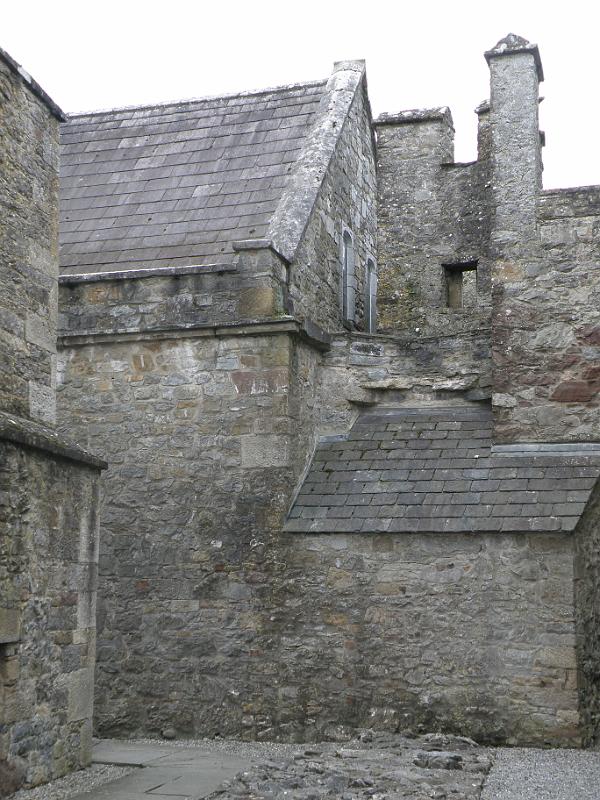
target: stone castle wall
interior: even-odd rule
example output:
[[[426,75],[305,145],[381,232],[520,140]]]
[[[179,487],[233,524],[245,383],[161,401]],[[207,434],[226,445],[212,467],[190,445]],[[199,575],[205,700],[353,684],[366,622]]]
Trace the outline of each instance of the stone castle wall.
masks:
[[[20,429],[20,438],[30,441],[30,447],[8,438],[19,430],[12,419],[8,426],[4,417],[0,421],[0,526],[5,533],[0,538],[0,759],[28,785],[38,785],[91,762],[93,685],[95,657],[95,624],[98,546],[98,464],[77,452],[45,441],[42,432],[33,437],[31,429]]]
[[[0,204],[3,210],[0,231],[0,278],[2,282],[0,298],[0,409],[23,417],[52,422],[55,416],[54,397],[56,334],[58,220],[58,121],[52,109],[35,94],[10,63],[0,57],[0,105],[2,116],[0,131],[0,150],[3,156],[0,166]]]
[[[66,353],[65,382],[60,395],[62,407],[69,409],[69,423],[88,437],[88,443],[102,452],[111,465],[106,475],[100,563],[96,724],[100,734],[155,733],[172,726],[181,734],[240,732],[242,698],[248,694],[247,677],[260,662],[253,640],[262,615],[258,597],[268,589],[261,565],[263,550],[270,542],[268,521],[284,513],[290,486],[288,397],[290,352],[287,336],[235,336],[118,343],[77,348]],[[81,375],[88,390],[80,392]]]
[[[580,702],[582,735],[584,746],[597,747],[600,740],[600,684],[598,678],[600,674],[600,527],[597,522],[600,509],[600,497],[597,488],[579,524],[575,538],[575,604],[577,636],[578,685]]]
[[[366,98],[359,73],[351,94],[344,95],[352,117],[336,140],[328,170],[294,261],[288,268],[265,241],[237,242],[235,267],[191,274],[124,275],[105,280],[64,276],[61,288],[62,332],[59,371],[61,423],[109,461],[103,511],[98,625],[97,730],[102,733],[158,732],[172,726],[181,734],[257,735],[278,700],[272,689],[276,667],[271,651],[276,628],[271,619],[284,568],[278,537],[295,488],[313,451],[319,414],[317,364],[326,341],[310,338],[315,325],[330,331],[339,327],[340,245],[342,222],[354,228],[358,276],[363,275],[365,254],[374,247],[374,159]]]
[[[103,463],[64,441],[54,430],[58,254],[57,224],[58,216],[58,121],[63,114],[25,72],[0,50],[0,148],[3,156],[0,162],[0,428],[0,795],[25,785],[42,783],[90,763],[93,684],[95,653],[95,604],[98,531],[98,480]]]
[[[515,265],[510,274],[510,293],[504,302],[510,311],[511,326],[497,325],[504,347],[498,361],[496,392],[501,394],[502,406],[497,409],[498,432],[502,437],[542,441],[575,441],[598,440],[600,433],[598,410],[600,406],[600,327],[598,323],[598,308],[600,301],[600,190],[597,186],[577,189],[543,192],[538,199],[539,250],[527,263]]]
[[[290,535],[282,533],[283,521],[311,457],[317,435],[345,433],[360,407],[374,403],[457,404],[494,397],[499,439],[591,438],[595,402],[580,393],[594,382],[595,328],[591,328],[596,227],[594,191],[541,193],[536,50],[511,43],[488,54],[493,77],[490,109],[480,106],[480,157],[473,165],[452,164],[452,122],[444,109],[385,117],[377,123],[378,175],[362,71],[354,64],[337,67],[307,151],[315,163],[298,162],[279,219],[294,210],[290,234],[234,243],[235,261],[231,266],[64,278],[61,286],[60,425],[109,461],[102,523],[96,721],[101,735],[157,734],[171,727],[179,736],[216,735],[300,740],[336,736],[353,727],[444,727],[488,742],[580,744],[578,695],[583,708],[595,666],[577,684],[575,617],[580,635],[593,624],[588,607],[596,583],[592,546],[579,546],[575,574],[584,574],[576,606],[573,598],[575,543],[567,534]],[[355,235],[357,327],[363,327],[364,266],[379,236],[381,335],[342,332],[340,242],[344,225]],[[476,264],[478,281],[463,285],[464,308],[449,308],[451,271]],[[567,382],[557,419],[548,416],[548,394],[554,390]],[[344,123],[340,131],[326,128],[331,108]],[[543,359],[539,370],[524,358],[533,350]],[[581,284],[589,278],[592,291],[582,298]],[[564,435],[566,414],[577,420]],[[379,194],[379,230],[376,226],[376,182]]]
[[[453,163],[453,144],[454,130],[448,109],[434,109],[429,111],[409,111],[394,115],[382,115],[375,123],[378,147],[378,253],[380,272],[379,306],[380,328],[385,333],[397,332],[417,338],[479,329],[490,324],[489,265],[486,235],[489,230],[490,211],[487,186],[488,164],[486,159],[467,165]],[[477,262],[477,288],[473,279],[473,295],[465,299],[465,308],[448,309],[447,267]]]
[[[413,405],[443,399],[459,403],[465,400],[479,400],[489,398],[491,391],[491,373],[489,331],[485,329],[461,334],[432,337],[420,337],[355,334],[338,334],[332,338],[331,347],[323,356],[319,379],[319,434],[324,435],[346,433],[361,406],[383,402],[409,403]]]
[[[279,716],[290,715],[288,730],[298,737],[319,739],[347,727],[454,731],[487,743],[577,745],[579,741],[573,596],[573,542],[564,535],[490,534],[287,535],[281,606],[276,612],[279,628]]]
[[[355,90],[330,162],[321,185],[307,225],[296,252],[294,263],[290,266],[289,293],[294,315],[303,320],[309,320],[327,331],[338,330],[342,327],[341,308],[341,252],[343,229],[348,229],[352,233],[354,250],[356,305],[355,322],[359,328],[364,328],[365,274],[367,258],[376,259],[377,220],[376,197],[376,169],[374,144],[369,106],[365,86],[362,79]]]

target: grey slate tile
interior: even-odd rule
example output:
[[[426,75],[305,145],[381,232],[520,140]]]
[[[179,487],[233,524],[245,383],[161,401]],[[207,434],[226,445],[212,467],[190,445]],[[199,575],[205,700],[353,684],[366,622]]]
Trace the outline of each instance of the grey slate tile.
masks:
[[[101,236],[74,236],[72,227],[61,245],[61,266],[71,271],[157,266],[194,256],[201,264],[217,261],[220,254],[231,251],[231,240],[245,237],[253,227],[253,236],[262,236],[289,177],[289,166],[297,157],[315,117],[324,88],[324,82],[313,86],[269,91],[236,99],[222,98],[73,117],[62,126],[61,213],[62,222],[86,220],[85,231],[105,230]],[[176,231],[165,231],[163,237],[154,231],[138,231],[145,219],[126,220],[129,215],[173,214],[179,223],[189,221],[188,212],[198,221],[212,220],[212,226],[190,225],[184,232],[188,252],[179,251],[169,237]],[[243,191],[228,192],[228,202],[214,199],[227,183]],[[123,219],[113,236],[113,226],[104,224],[108,207],[111,216]],[[213,191],[194,191],[204,186],[213,186]],[[147,240],[145,249],[139,246],[139,241]],[[123,206],[129,209],[124,216],[120,210]],[[149,242],[155,235],[159,241]]]
[[[327,459],[337,452],[337,473],[344,481],[335,484],[334,497],[349,485],[353,487],[342,505],[326,507],[325,521],[337,520],[338,511],[361,521],[363,532],[373,531],[381,519],[389,532],[404,533],[425,532],[468,533],[511,531],[573,531],[600,471],[600,460],[592,461],[589,456],[573,456],[563,452],[516,451],[498,457],[491,454],[490,410],[448,408],[431,409],[386,409],[370,411],[358,417],[348,438],[349,450],[342,450],[339,442],[321,446],[316,453]],[[459,434],[453,441],[457,448],[438,451],[440,439],[430,436],[440,425],[452,427],[442,429]],[[329,462],[315,461],[309,473],[308,486],[312,473]],[[427,460],[425,454],[440,453],[440,458]],[[391,446],[406,434],[402,447]],[[375,457],[381,452],[388,452],[385,461]],[[307,494],[305,490],[297,500],[296,507]],[[426,469],[433,460],[435,469]]]

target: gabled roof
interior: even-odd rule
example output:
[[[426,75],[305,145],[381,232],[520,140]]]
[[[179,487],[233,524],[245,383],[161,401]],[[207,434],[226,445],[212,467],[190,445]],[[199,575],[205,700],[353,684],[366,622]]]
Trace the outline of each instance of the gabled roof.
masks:
[[[123,109],[70,117],[61,130],[61,195],[60,260],[63,273],[99,272],[140,268],[225,263],[232,261],[232,241],[265,237],[271,218],[289,180],[290,174],[313,123],[327,83],[315,82],[257,92],[143,108]]]
[[[293,532],[419,532],[572,531],[577,523],[600,473],[600,446],[584,444],[562,445],[531,444],[492,447],[492,417],[490,407],[431,407],[419,409],[383,408],[359,415],[348,436],[319,443],[309,471],[290,514],[286,529]]]

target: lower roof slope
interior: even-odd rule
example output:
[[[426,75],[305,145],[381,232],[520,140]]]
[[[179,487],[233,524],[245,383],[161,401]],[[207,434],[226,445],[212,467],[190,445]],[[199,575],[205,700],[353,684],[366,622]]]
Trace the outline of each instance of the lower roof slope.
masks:
[[[265,237],[269,222],[310,129],[325,88],[325,81],[238,95],[143,108],[123,109],[70,117],[61,130],[61,187],[60,260],[63,273],[95,272],[141,268],[231,262],[232,240]]]
[[[474,532],[499,531],[571,531],[577,524],[600,472],[600,447],[592,445],[529,445],[492,447],[492,419],[490,407],[431,407],[419,409],[383,408],[359,415],[349,434],[320,442],[309,471],[285,526],[291,532]]]

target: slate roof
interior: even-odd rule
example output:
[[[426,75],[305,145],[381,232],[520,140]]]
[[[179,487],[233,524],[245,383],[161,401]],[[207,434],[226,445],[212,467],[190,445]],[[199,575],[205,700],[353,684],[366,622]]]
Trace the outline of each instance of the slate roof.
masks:
[[[142,108],[125,109],[74,116],[61,126],[61,191],[60,258],[63,272],[95,272],[142,268],[231,262],[233,240],[263,237],[316,115],[326,82],[315,82],[259,92]]]
[[[383,408],[359,415],[348,436],[326,438],[317,447],[312,463],[285,526],[290,532],[464,532],[507,531],[571,531],[577,523],[600,472],[600,445],[517,445],[492,448],[492,419],[490,407]]]

